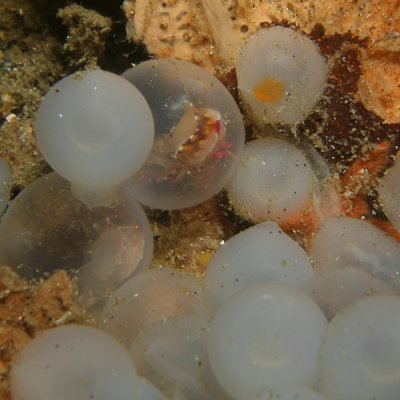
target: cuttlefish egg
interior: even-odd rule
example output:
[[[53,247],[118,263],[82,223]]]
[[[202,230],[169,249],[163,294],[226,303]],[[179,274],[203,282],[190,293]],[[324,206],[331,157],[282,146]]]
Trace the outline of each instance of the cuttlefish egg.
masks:
[[[210,198],[224,188],[237,167],[237,155],[244,145],[245,134],[242,115],[233,96],[221,82],[208,71],[194,64],[178,60],[163,59],[146,61],[135,66],[124,73],[123,77],[133,83],[143,95],[151,108],[155,123],[155,141],[146,163],[130,182],[130,186],[137,200],[149,207],[172,210],[194,206]]]
[[[194,165],[198,165],[205,161],[216,147],[218,142],[221,141],[224,135],[224,129],[221,120],[221,116],[219,112],[213,109],[207,108],[195,108],[191,102],[185,100],[184,113],[181,119],[178,123],[173,131],[172,138],[172,144],[176,150],[174,156],[178,160],[186,164]]]
[[[321,97],[325,87],[328,69],[325,59],[321,54],[317,45],[310,39],[301,33],[292,29],[278,26],[267,29],[262,29],[250,38],[243,47],[237,61],[236,70],[240,95],[250,114],[258,123],[281,124],[295,124],[304,120],[314,108]]]

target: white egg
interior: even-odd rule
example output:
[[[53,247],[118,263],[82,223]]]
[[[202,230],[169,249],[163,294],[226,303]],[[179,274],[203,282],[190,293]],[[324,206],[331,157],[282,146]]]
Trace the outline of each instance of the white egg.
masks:
[[[187,315],[171,317],[146,327],[133,343],[130,350],[139,374],[155,384],[166,393],[179,393],[185,399],[197,400],[217,398],[222,399],[225,395],[217,383],[210,369],[207,352],[207,339],[209,330],[207,317],[203,315]]]
[[[325,397],[308,388],[308,387],[296,385],[288,385],[286,386],[271,386],[261,390],[254,396],[246,399],[247,400],[325,400]]]
[[[311,296],[319,305],[324,312],[327,318],[330,319],[340,310],[354,301],[361,298],[379,294],[394,295],[397,293],[388,284],[366,272],[359,268],[349,267],[343,267],[343,268],[331,271],[326,271],[322,273],[318,273],[307,282],[301,285],[301,289]]]
[[[307,37],[298,31],[288,28],[278,26],[267,29],[262,29],[250,38],[242,49],[236,65],[236,70],[238,81],[238,86],[242,98],[258,121],[266,123],[294,124],[303,121],[313,109],[320,98],[325,87],[328,69],[325,61],[316,45]]]
[[[151,383],[147,380],[143,378],[139,377],[139,378],[135,386],[135,390],[134,395],[137,396],[133,399],[138,400],[167,400],[167,397],[163,394]]]
[[[151,150],[154,134],[154,124],[151,110],[141,93],[131,84],[119,76],[105,71],[96,70],[88,72],[81,72],[68,76],[55,84],[44,97],[37,112],[35,130],[39,148],[45,159],[57,173],[73,183],[78,196],[86,197],[109,190],[130,177],[142,166]]]
[[[360,268],[379,279],[383,280],[398,291],[400,290],[400,244],[390,237],[383,231],[374,226],[367,221],[343,216],[326,219],[314,238],[310,251],[310,255],[316,266],[322,271],[332,270],[349,266]]]
[[[305,251],[292,239],[287,235],[274,222],[264,222],[239,233],[228,240],[219,248],[213,256],[207,268],[204,283],[206,300],[210,310],[213,312],[233,295],[250,285],[259,282],[275,281],[295,286],[305,282],[312,277],[313,273],[311,264]]]
[[[260,139],[249,142],[239,155],[239,165],[233,177],[227,186],[228,197],[235,211],[242,217],[256,223],[268,220],[273,220],[280,224],[291,223],[294,219],[298,220],[305,213],[309,212],[312,206],[313,194],[315,187],[315,177],[309,162],[301,150],[288,142],[283,140],[273,138],[271,139]]]
[[[43,332],[31,341],[19,354],[12,368],[11,375],[11,391],[13,400],[42,400],[46,399],[69,400],[107,400],[111,399],[120,400],[132,400],[135,396],[136,387],[138,379],[134,366],[128,354],[112,337],[101,331],[89,327],[74,325],[67,325]]]
[[[323,339],[321,347],[321,381],[319,386],[322,393],[328,397],[337,400],[363,400],[367,399],[386,400],[398,400],[400,391],[400,298],[396,296],[373,296],[354,302],[336,315],[330,323]]]
[[[237,294],[219,308],[211,322],[209,341],[209,357],[212,370],[223,388],[235,399],[246,399],[256,395],[258,391],[270,385],[292,384],[311,385],[316,381],[318,374],[318,360],[321,337],[326,327],[327,322],[325,316],[315,302],[299,290],[282,284],[269,283],[250,286]]]

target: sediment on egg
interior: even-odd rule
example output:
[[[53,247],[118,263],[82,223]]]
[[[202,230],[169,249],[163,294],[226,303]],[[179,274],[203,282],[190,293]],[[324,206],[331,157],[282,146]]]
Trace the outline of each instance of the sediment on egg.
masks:
[[[233,211],[240,217],[253,223],[270,220],[277,222],[283,230],[289,233],[302,235],[304,240],[308,240],[327,216],[340,214],[339,199],[331,180],[330,170],[320,157],[309,150],[307,155],[293,144],[285,140],[274,138],[258,139],[247,143],[244,149],[239,155],[239,165],[237,170],[227,186],[227,195]]]

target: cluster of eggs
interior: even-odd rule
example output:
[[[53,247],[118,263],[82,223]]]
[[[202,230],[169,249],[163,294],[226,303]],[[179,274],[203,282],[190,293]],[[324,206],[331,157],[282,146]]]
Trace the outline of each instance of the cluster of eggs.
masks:
[[[32,183],[11,202],[0,223],[0,264],[10,264],[28,278],[43,277],[57,267],[76,273],[81,305],[97,317],[101,330],[77,325],[63,326],[40,334],[20,353],[11,373],[12,392],[14,400],[51,398],[66,399],[265,399],[396,400],[400,391],[400,297],[400,245],[367,222],[337,215],[335,191],[328,185],[329,169],[319,155],[274,136],[244,143],[244,127],[240,110],[226,88],[213,75],[190,63],[174,60],[153,60],[138,64],[120,76],[102,71],[75,74],[58,82],[44,98],[37,114],[36,131],[39,149],[55,171]],[[276,27],[261,31],[246,43],[237,64],[238,87],[243,105],[257,124],[294,124],[305,119],[323,93],[328,67],[314,42],[290,28]],[[153,245],[149,224],[139,203],[152,208],[175,209],[197,205],[225,188],[234,211],[256,225],[227,240],[211,258],[203,281],[175,270],[150,268]],[[310,217],[320,227],[307,252],[281,229],[295,224],[297,216]],[[398,224],[396,181],[397,163],[381,183],[382,202],[394,225]],[[8,194],[4,191],[0,200],[5,204]],[[322,204],[329,198],[329,213]]]

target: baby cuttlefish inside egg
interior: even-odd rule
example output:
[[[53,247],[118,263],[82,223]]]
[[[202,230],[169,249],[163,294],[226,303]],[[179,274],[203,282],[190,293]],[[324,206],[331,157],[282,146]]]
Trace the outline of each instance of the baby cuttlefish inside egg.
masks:
[[[271,104],[279,103],[283,98],[285,93],[284,86],[283,82],[277,79],[267,76],[256,83],[253,89],[253,94],[256,99],[264,103],[273,103]]]
[[[182,117],[177,124],[171,131],[171,137],[169,143],[171,154],[175,162],[164,170],[158,180],[159,182],[168,179],[172,182],[176,182],[189,172],[209,159],[217,159],[231,156],[229,151],[230,143],[224,141],[225,133],[225,127],[220,112],[214,109],[208,108],[197,108],[189,101],[185,99],[184,106],[184,112]]]
[[[197,165],[205,161],[217,146],[217,144],[223,140],[224,134],[224,126],[221,119],[221,114],[216,110],[208,108],[195,108],[191,102],[185,100],[184,112],[183,116],[174,129],[172,135],[172,140],[177,149],[173,157],[186,164]]]
[[[190,207],[209,199],[225,186],[237,166],[235,157],[244,145],[244,126],[241,113],[233,97],[221,82],[207,71],[193,64],[177,60],[152,60],[140,64],[126,71],[123,76],[139,89],[150,106],[155,122],[155,138],[151,152],[145,164],[131,180],[136,198],[142,203],[153,208],[174,209]]]

